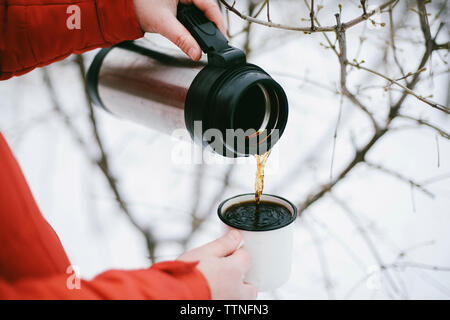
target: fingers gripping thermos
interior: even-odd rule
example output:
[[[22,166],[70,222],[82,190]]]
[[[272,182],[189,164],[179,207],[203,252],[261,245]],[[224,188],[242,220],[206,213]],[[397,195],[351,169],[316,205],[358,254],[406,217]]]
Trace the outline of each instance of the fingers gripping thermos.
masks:
[[[124,42],[113,47],[104,49],[97,54],[88,71],[88,90],[93,102],[114,114],[166,133],[170,134],[177,129],[187,129],[195,142],[211,148],[216,152],[224,156],[233,157],[264,153],[272,147],[283,133],[288,117],[288,104],[286,94],[282,88],[271,76],[258,66],[247,63],[244,52],[229,45],[227,40],[215,25],[205,17],[202,12],[192,5],[179,5],[177,17],[193,36],[207,55],[208,62],[195,62],[167,50],[155,50],[149,47],[148,41]],[[208,135],[209,129],[214,129],[220,133],[220,137]],[[242,133],[242,141],[231,135],[230,131],[238,136]]]

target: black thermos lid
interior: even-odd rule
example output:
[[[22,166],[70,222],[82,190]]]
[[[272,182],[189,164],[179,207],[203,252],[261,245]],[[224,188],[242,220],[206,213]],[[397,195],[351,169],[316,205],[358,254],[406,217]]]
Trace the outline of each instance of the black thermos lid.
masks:
[[[186,127],[195,141],[211,146],[215,152],[228,157],[245,156],[253,154],[262,154],[269,150],[283,134],[288,118],[288,103],[286,95],[281,86],[268,74],[258,66],[247,63],[244,52],[228,45],[228,41],[221,33],[214,23],[208,20],[201,11],[193,5],[185,5],[179,4],[177,17],[190,32],[197,41],[204,52],[208,54],[208,63],[195,78],[188,91],[185,106],[185,117]]]

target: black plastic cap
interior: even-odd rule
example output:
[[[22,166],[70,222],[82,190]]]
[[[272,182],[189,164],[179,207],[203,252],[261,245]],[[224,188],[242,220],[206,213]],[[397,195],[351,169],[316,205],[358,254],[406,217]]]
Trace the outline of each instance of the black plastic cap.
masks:
[[[188,92],[185,105],[185,118],[186,126],[192,137],[198,143],[210,146],[216,153],[229,157],[247,156],[257,154],[262,154],[271,149],[284,132],[288,117],[288,103],[286,95],[280,85],[263,70],[256,65],[247,64],[230,68],[220,68],[208,65],[195,78]],[[232,136],[240,129],[244,132],[256,132],[256,135],[245,135],[245,139],[236,138]],[[209,129],[215,129],[221,132],[220,138],[215,134],[212,138]],[[201,131],[195,125],[196,121],[201,123]]]

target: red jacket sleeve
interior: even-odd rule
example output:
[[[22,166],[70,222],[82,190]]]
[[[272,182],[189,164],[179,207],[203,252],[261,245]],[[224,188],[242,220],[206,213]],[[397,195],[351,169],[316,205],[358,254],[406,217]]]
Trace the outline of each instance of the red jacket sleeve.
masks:
[[[0,279],[0,299],[37,299],[42,300],[53,299],[75,299],[79,300],[98,299],[156,299],[160,300],[201,299],[211,299],[210,292],[206,280],[196,267],[197,263],[176,261],[158,263],[147,269],[128,271],[114,270],[106,271],[90,281],[80,280],[79,285],[67,274],[56,275],[45,278],[36,278],[20,280],[11,284]]]
[[[143,270],[122,271],[116,270],[107,271],[90,281],[80,281],[80,289],[73,288],[74,274],[66,274],[70,262],[57,235],[41,214],[17,162],[0,131],[0,299],[209,299],[210,295],[208,283],[201,273],[196,267],[196,263],[187,263],[179,261],[165,262],[154,264],[151,268]]]
[[[37,67],[43,66],[64,58],[73,53],[81,53],[88,50],[100,47],[107,47],[125,40],[132,40],[142,37],[143,33],[136,18],[133,0],[0,0],[0,81],[28,72]],[[79,22],[79,28],[73,28],[75,21]],[[75,14],[79,14],[79,20],[75,20]]]

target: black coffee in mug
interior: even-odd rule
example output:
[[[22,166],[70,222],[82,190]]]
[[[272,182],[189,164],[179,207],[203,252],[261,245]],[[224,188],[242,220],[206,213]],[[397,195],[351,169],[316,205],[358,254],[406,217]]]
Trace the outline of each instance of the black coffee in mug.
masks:
[[[247,251],[251,258],[252,263],[250,268],[244,276],[244,281],[254,285],[258,291],[269,291],[278,288],[288,280],[291,272],[293,245],[294,222],[297,217],[297,207],[286,199],[275,195],[267,194],[261,194],[258,211],[254,193],[246,193],[229,198],[220,203],[217,210],[218,216],[224,224],[239,231],[242,237],[242,248]]]
[[[266,231],[280,228],[292,222],[293,216],[290,210],[284,206],[278,203],[269,201],[260,201],[258,205],[257,201],[252,200],[250,201],[240,202],[229,207],[223,215],[223,218],[227,224],[240,230],[257,231]]]

